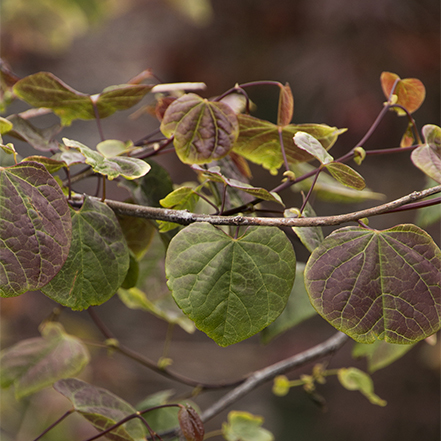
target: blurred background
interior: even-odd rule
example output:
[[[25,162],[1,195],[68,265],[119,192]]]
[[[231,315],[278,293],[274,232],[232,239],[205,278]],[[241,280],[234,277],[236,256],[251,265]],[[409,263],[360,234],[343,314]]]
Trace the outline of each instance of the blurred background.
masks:
[[[207,83],[206,97],[216,96],[238,83],[259,80],[274,80],[290,83],[295,99],[294,123],[323,123],[349,129],[331,150],[335,158],[354,147],[371,125],[385,101],[380,84],[381,71],[395,72],[402,78],[416,77],[424,83],[428,96],[414,116],[418,125],[440,124],[440,5],[438,0],[144,0],[3,0],[1,7],[1,56],[19,77],[48,70],[79,91],[93,94],[108,86],[124,83],[148,67],[162,82],[199,81]],[[266,417],[264,426],[273,432],[277,441],[326,439],[343,441],[398,440],[439,440],[440,431],[440,347],[422,342],[396,363],[374,374],[375,392],[389,403],[384,409],[370,404],[361,394],[344,390],[333,377],[318,390],[327,401],[326,411],[316,405],[301,389],[294,389],[284,398],[273,397],[270,385],[263,386],[232,407]],[[230,380],[313,346],[334,333],[332,328],[316,316],[264,346],[258,336],[223,350],[202,334],[189,335],[176,326],[169,352],[175,371],[203,381]],[[104,350],[92,349],[93,361],[81,378],[114,392],[134,405],[152,393],[171,388],[179,395],[188,392],[188,388],[167,380],[117,355],[109,357]],[[16,441],[33,439],[69,407],[67,400],[49,389],[16,403],[10,391],[1,391],[2,427]],[[123,343],[156,361],[162,355],[168,324],[141,311],[129,310],[115,297],[97,310],[102,318]],[[360,170],[372,190],[387,194],[388,201],[425,186],[425,176],[412,165],[407,153],[367,159]],[[37,327],[56,305],[39,293],[28,293],[17,298],[1,300],[1,345],[7,347],[22,339],[38,336]],[[145,114],[131,119],[132,109],[102,121],[107,138],[138,140],[158,127],[157,120]],[[397,147],[408,122],[391,113],[364,147],[374,149]],[[256,107],[255,115],[275,122],[279,94],[272,87],[249,90]],[[92,339],[101,339],[86,312],[63,314],[62,322],[68,331]],[[95,432],[76,415],[46,439],[81,440]],[[78,121],[62,133],[91,147],[101,140],[94,123]],[[351,343],[327,361],[331,368],[355,366],[366,371],[366,362],[351,360]],[[160,161],[177,183],[191,179],[188,169],[170,155]],[[375,228],[389,228],[397,223],[414,222],[414,212],[405,212],[397,216],[379,216],[370,223]],[[358,210],[366,205],[339,206],[320,202],[315,210],[322,215]],[[272,188],[281,180],[253,166],[253,183]],[[200,396],[195,402],[203,409],[220,396],[220,391]],[[207,430],[217,430],[226,418],[226,411],[207,424]],[[433,225],[426,230],[440,244],[440,225]],[[23,110],[23,104],[13,103],[7,113]],[[289,376],[293,378],[310,371],[310,366]],[[47,127],[51,117],[44,117],[38,123]],[[121,189],[114,189],[116,197],[125,197]],[[298,254],[306,259],[303,249]]]

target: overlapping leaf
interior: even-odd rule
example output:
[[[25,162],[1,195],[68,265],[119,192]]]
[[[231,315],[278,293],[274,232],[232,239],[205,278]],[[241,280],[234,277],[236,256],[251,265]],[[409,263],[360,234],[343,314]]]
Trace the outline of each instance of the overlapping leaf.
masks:
[[[255,197],[263,200],[275,202],[279,204],[284,205],[282,200],[278,194],[259,187],[254,187],[250,185],[225,176],[221,172],[221,168],[218,166],[211,167],[207,170],[195,165],[192,168],[203,175],[205,177],[213,181],[218,182],[238,190],[243,191]]]
[[[425,143],[417,148],[412,153],[411,158],[413,163],[428,176],[438,183],[441,183],[441,128],[434,125],[425,125],[422,130]]]
[[[304,281],[304,273],[305,263],[297,263],[296,268],[296,275],[294,284],[286,306],[284,310],[276,320],[261,332],[262,342],[267,343],[277,336],[290,329],[311,317],[317,314],[315,310],[312,306],[305,288]]]
[[[280,90],[278,108],[278,119],[277,124],[282,127],[288,125],[291,121],[293,116],[294,108],[294,101],[291,89],[287,82],[283,87],[280,83]]]
[[[43,293],[61,304],[76,310],[85,309],[92,305],[102,304],[114,295],[125,279],[129,266],[129,253],[123,234],[113,211],[103,203],[86,198],[80,211],[71,210],[73,237],[68,259],[61,270],[53,280],[42,289]]]
[[[63,378],[67,378],[80,372],[89,361],[89,354],[86,347],[76,338],[65,333],[60,323],[48,322],[41,328],[42,337],[23,340],[14,346],[3,350],[0,354],[0,383],[2,388],[15,385],[15,394],[18,399],[36,392]]]
[[[112,393],[102,388],[95,387],[83,381],[73,378],[63,380],[59,381],[54,385],[55,389],[71,401],[75,410],[92,423],[95,428],[102,431],[112,426],[126,417],[137,413],[131,405]],[[135,418],[109,432],[106,437],[114,441],[144,441],[147,434],[145,426],[136,418]]]
[[[400,79],[399,75],[389,72],[383,72],[381,75],[381,83],[383,91],[388,100],[393,87],[396,82],[396,86],[393,93],[396,97],[396,100],[395,104],[399,104],[407,109],[409,113],[412,113],[418,109],[424,101],[426,92],[425,93],[425,88],[421,81],[415,78]],[[402,109],[394,108],[398,115],[402,116],[406,114]]]
[[[166,272],[169,287],[177,304],[190,319],[194,321],[196,326],[221,346],[227,346],[245,339],[260,331],[276,319],[285,307],[294,282],[295,274],[295,255],[291,244],[283,232],[269,227],[249,228],[244,235],[235,240],[210,224],[201,223],[190,225],[179,232],[170,242],[166,259]]]
[[[243,156],[247,159],[253,162],[261,165],[275,175],[278,169],[283,163],[283,159],[280,144],[279,132],[278,126],[270,122],[247,115],[238,115],[240,131],[239,136],[234,146],[233,151]],[[307,152],[297,147],[293,141],[293,136],[299,131],[305,132],[311,135],[319,141],[325,150],[329,150],[336,141],[338,136],[346,130],[340,129],[322,124],[304,124],[296,125],[290,124],[283,127],[282,134],[284,146],[288,162],[291,164],[313,160],[313,157]]]
[[[28,76],[16,82],[13,88],[15,94],[21,99],[35,107],[42,107],[49,108],[60,117],[62,125],[69,126],[74,119],[95,119],[96,116],[93,103],[95,103],[100,119],[112,115],[115,111],[127,109],[135,105],[151,90],[152,86],[135,84],[126,84],[110,87],[105,89],[99,94],[91,96],[77,91],[66,84],[54,75],[47,72],[41,72]]]
[[[193,93],[189,93],[174,101],[167,109],[161,124],[161,131],[166,137],[174,136],[174,145],[178,156],[182,162],[189,164],[204,164],[225,157],[231,150],[238,135],[238,124],[236,114],[228,105],[222,102],[211,102]]]
[[[119,176],[123,176],[127,179],[136,179],[143,176],[149,172],[151,166],[146,162],[136,158],[118,156],[109,158],[104,156],[100,153],[76,141],[63,138],[63,142],[67,147],[77,149],[85,158],[85,162],[90,165],[95,172],[107,176],[108,179],[111,180]]]
[[[307,264],[305,272],[305,284],[313,306],[329,323],[361,343],[373,343],[377,338],[392,343],[412,343],[428,337],[438,331],[441,326],[441,289],[439,277],[441,269],[441,251],[426,232],[413,225],[402,225],[383,231],[379,231],[353,227],[343,228],[334,232],[324,240],[320,246],[314,250]]]
[[[68,205],[61,189],[55,180],[40,163],[24,162],[12,167],[4,169],[0,168],[0,286],[0,296],[5,297],[17,296],[27,291],[40,289],[48,283],[59,271],[67,258],[70,246],[72,225]]]

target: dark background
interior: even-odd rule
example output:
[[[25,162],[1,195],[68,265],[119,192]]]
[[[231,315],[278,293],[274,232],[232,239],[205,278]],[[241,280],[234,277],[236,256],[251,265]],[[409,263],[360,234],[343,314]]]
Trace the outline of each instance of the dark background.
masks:
[[[356,145],[371,125],[385,100],[379,80],[382,71],[395,72],[403,78],[417,77],[426,85],[427,99],[414,116],[419,127],[429,123],[440,124],[440,13],[438,0],[315,0],[226,0],[193,2],[203,11],[191,19],[176,7],[177,2],[134,0],[116,1],[65,1],[33,2],[4,1],[2,6],[1,55],[21,77],[40,71],[50,71],[74,88],[87,93],[97,93],[107,86],[124,83],[148,67],[164,82],[202,81],[207,84],[206,96],[218,95],[238,83],[259,80],[274,80],[290,83],[295,99],[294,123],[316,122],[349,129],[331,151],[336,158]],[[318,390],[328,403],[325,413],[300,389],[296,387],[284,398],[273,397],[270,385],[263,386],[232,407],[265,416],[264,426],[273,432],[277,441],[326,439],[344,441],[385,440],[389,441],[438,440],[440,432],[440,347],[422,342],[396,363],[374,374],[375,392],[389,403],[383,408],[371,405],[360,393],[345,391],[333,376]],[[262,346],[257,336],[226,349],[219,348],[201,333],[190,336],[176,328],[170,350],[174,370],[200,380],[215,381],[235,378],[305,349],[331,335],[334,330],[321,319],[315,317],[278,338],[268,346]],[[95,349],[92,364],[81,377],[85,380],[108,389],[134,404],[152,393],[171,387],[179,394],[189,391],[185,387],[169,382],[117,355],[109,358],[106,353]],[[161,356],[167,325],[155,317],[125,308],[116,297],[97,310],[122,342],[155,360]],[[19,403],[12,402],[10,392],[2,392],[2,425],[18,441],[31,439],[69,408],[67,400],[50,389]],[[372,190],[386,193],[389,200],[424,187],[424,175],[412,165],[407,153],[397,155],[368,159],[361,170]],[[2,300],[2,348],[20,339],[36,336],[38,325],[51,311],[55,304],[39,293],[28,293],[17,298]],[[136,120],[128,118],[132,111],[122,112],[103,122],[105,137],[138,140],[157,127],[155,119],[145,115]],[[398,146],[407,122],[391,113],[364,147],[374,149]],[[275,121],[278,95],[274,89],[263,87],[249,92],[257,105],[256,116]],[[63,323],[70,332],[79,333],[90,339],[100,338],[86,312],[63,314]],[[62,134],[91,146],[100,141],[94,123],[78,121]],[[76,417],[64,423],[63,439],[81,440],[94,431]],[[331,368],[355,366],[366,371],[365,361],[352,361],[349,342],[339,353],[328,359]],[[406,212],[398,216],[381,216],[370,221],[373,228],[384,228],[414,220],[414,213]],[[177,183],[192,177],[175,158],[169,156],[161,161]],[[254,183],[271,188],[281,180],[253,166]],[[321,215],[355,210],[367,205],[338,206],[322,202],[317,210]],[[221,393],[203,394],[197,401],[203,410]],[[227,416],[226,411],[207,425],[208,430],[218,429]],[[439,244],[440,225],[427,229]],[[289,376],[293,378],[311,371],[309,366]],[[125,197],[121,190],[114,189],[116,197]],[[19,104],[13,104],[11,112],[21,108]],[[50,119],[41,119],[40,124],[45,125]],[[45,439],[58,439],[55,433]]]

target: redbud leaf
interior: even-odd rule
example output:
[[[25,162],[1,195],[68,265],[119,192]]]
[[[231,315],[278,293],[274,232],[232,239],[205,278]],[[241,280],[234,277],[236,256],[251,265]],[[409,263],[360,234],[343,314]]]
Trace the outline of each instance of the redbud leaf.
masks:
[[[294,101],[291,89],[287,82],[284,86],[280,83],[280,89],[278,109],[278,118],[277,122],[278,126],[284,126],[289,125],[291,121],[293,116],[294,106]]]

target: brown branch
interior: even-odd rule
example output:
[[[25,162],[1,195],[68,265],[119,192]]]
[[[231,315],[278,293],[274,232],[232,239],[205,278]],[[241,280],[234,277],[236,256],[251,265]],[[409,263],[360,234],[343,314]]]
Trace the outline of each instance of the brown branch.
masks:
[[[105,203],[117,214],[143,218],[173,222],[184,225],[188,225],[197,222],[207,222],[213,225],[225,225],[248,226],[254,225],[263,226],[275,226],[279,227],[284,226],[288,227],[296,226],[300,227],[305,226],[326,226],[339,225],[344,223],[356,221],[363,218],[387,213],[397,208],[420,200],[437,193],[441,192],[441,185],[439,185],[428,189],[414,192],[405,196],[390,202],[370,208],[350,213],[340,215],[304,218],[272,218],[248,217],[239,215],[233,216],[227,216],[200,214],[192,213],[185,210],[175,210],[130,204],[122,202],[106,199]],[[73,200],[74,203],[82,202],[84,196],[78,195]],[[90,197],[100,202],[100,198]]]

